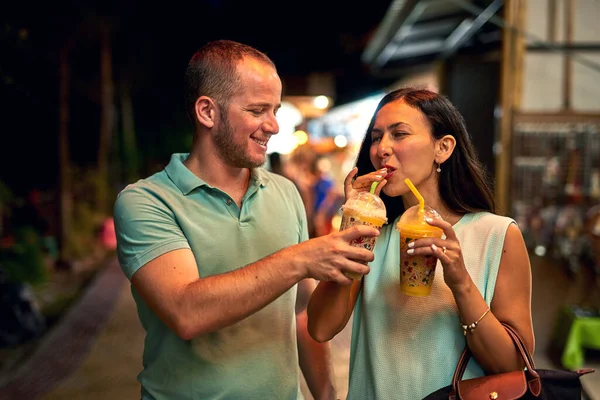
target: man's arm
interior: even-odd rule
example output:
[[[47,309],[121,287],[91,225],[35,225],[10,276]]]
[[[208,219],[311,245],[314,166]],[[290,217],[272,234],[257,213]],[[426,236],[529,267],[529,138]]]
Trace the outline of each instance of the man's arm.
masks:
[[[349,244],[352,240],[362,236],[379,235],[375,228],[364,226],[356,226],[346,230],[303,242],[279,251],[256,262],[228,273],[200,278],[193,253],[188,249],[173,250],[154,259],[143,266],[132,276],[131,282],[151,309],[181,338],[187,340],[204,333],[212,332],[235,323],[256,312],[274,300],[298,282],[308,277],[347,285],[353,282],[343,274],[346,270],[366,275],[370,269],[359,261],[370,262],[373,258],[372,252]]]
[[[307,327],[307,314],[306,307],[311,294],[315,286],[314,280],[310,279],[306,279],[299,282],[298,287],[298,293],[296,305],[296,321],[299,359],[300,367],[302,371],[312,395],[317,400],[326,399],[324,400],[337,399],[334,381],[334,370],[331,360],[330,347],[330,343],[318,343],[309,335]]]

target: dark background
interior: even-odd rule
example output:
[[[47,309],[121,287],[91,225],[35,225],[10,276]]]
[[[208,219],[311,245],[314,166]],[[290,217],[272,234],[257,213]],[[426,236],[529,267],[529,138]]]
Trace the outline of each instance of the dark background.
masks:
[[[187,62],[196,49],[210,39],[232,39],[257,47],[274,60],[284,81],[284,95],[305,95],[302,83],[308,74],[315,72],[333,72],[336,86],[335,104],[339,105],[359,98],[381,87],[361,62],[360,56],[368,40],[382,19],[391,2],[385,1],[354,4],[310,0],[292,3],[268,1],[254,2],[212,0],[188,2],[174,1],[161,2],[105,1],[23,2],[3,6],[0,67],[0,98],[2,109],[2,132],[0,146],[0,179],[18,195],[32,187],[47,188],[56,185],[58,158],[58,56],[61,48],[69,47],[70,77],[70,113],[69,136],[71,159],[75,167],[96,163],[100,114],[100,37],[103,29],[109,29],[111,37],[113,74],[116,92],[120,78],[127,76],[131,82],[137,143],[147,165],[165,162],[172,151],[186,151],[191,127],[185,116],[182,100],[182,76]]]

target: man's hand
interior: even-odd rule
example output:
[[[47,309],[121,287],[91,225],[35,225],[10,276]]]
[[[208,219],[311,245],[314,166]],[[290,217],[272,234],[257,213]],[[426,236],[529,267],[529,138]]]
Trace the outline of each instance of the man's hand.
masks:
[[[371,269],[365,264],[375,259],[373,254],[370,250],[350,245],[351,241],[364,236],[369,237],[378,236],[379,232],[376,228],[363,225],[358,225],[342,231],[312,239],[286,249],[282,251],[282,256],[289,260],[296,267],[303,271],[303,276],[321,281],[332,281],[342,285],[349,285],[354,281],[347,277],[343,272],[352,272],[363,275],[367,274]]]

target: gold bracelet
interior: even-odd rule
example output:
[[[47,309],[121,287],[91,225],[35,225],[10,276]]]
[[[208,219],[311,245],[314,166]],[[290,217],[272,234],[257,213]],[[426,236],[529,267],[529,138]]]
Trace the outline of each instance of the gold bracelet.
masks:
[[[466,336],[468,329],[472,334],[476,328],[479,322],[489,313],[490,309],[489,307],[479,318],[479,319],[472,323],[467,325],[468,324],[463,324],[461,320],[461,326],[463,330],[463,334]]]

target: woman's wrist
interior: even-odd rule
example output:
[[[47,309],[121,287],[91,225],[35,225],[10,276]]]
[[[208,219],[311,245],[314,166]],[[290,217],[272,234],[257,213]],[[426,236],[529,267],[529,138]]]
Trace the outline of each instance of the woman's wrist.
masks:
[[[487,308],[485,312],[476,320],[474,322],[468,323],[463,323],[462,319],[460,323],[463,330],[463,334],[466,336],[468,332],[473,333],[482,319],[490,312],[490,308]]]
[[[474,292],[479,293],[479,291],[475,284],[467,272],[464,277],[461,281],[454,282],[451,284],[447,283],[454,296],[458,303],[460,298],[469,298]]]
[[[470,277],[467,282],[457,285],[451,288],[459,311],[460,324],[464,333],[471,332],[475,329],[481,320],[489,311],[489,307],[485,301],[479,290]]]

